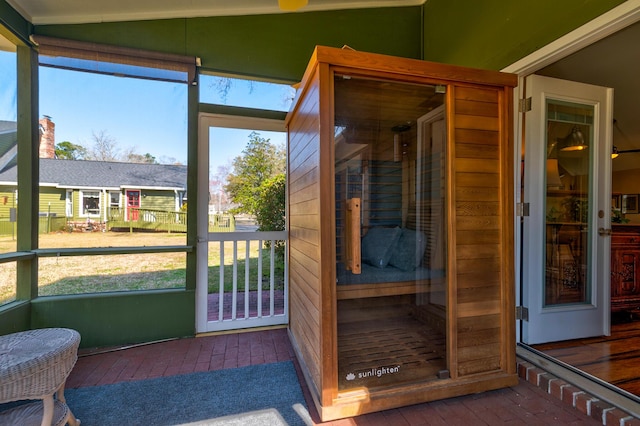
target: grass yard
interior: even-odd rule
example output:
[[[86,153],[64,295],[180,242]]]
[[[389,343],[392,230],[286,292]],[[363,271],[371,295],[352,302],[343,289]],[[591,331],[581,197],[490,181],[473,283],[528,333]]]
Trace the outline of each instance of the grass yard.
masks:
[[[44,296],[53,295],[177,288],[184,288],[186,281],[186,253],[170,253],[82,256],[43,257],[39,259],[38,273],[39,279],[39,294]],[[181,245],[185,243],[185,234],[94,232],[96,233],[61,233],[40,235],[39,244],[42,248],[156,246]],[[245,278],[249,282],[250,290],[256,290],[261,279],[264,288],[269,288],[269,249],[263,249],[262,278],[258,279],[258,241],[250,243],[247,255],[246,242],[238,242],[236,252],[237,267],[235,273],[238,290],[244,290]],[[15,299],[15,262],[0,264],[0,305]],[[212,242],[209,246],[209,292],[218,292],[220,273],[220,244]],[[233,267],[234,251],[232,242],[225,242],[224,247],[224,291],[232,291],[234,272]],[[283,288],[284,278],[283,260],[276,262],[275,282],[277,288]],[[12,242],[10,238],[6,240],[0,239],[0,253],[10,251]],[[245,267],[248,258],[249,265],[248,280]]]

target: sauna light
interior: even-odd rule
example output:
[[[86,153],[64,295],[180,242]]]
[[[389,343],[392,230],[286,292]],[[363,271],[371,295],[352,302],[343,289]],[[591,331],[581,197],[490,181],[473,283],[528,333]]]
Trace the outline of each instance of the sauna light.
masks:
[[[392,127],[391,129],[393,133],[393,154],[394,162],[399,162],[403,160],[403,156],[407,154],[408,144],[407,142],[403,142],[402,133],[410,130],[411,126],[408,124],[402,124]]]
[[[307,5],[308,1],[309,0],[278,0],[278,4],[280,9],[284,11],[294,11]]]
[[[399,133],[395,133],[393,137],[394,145],[394,162],[399,162],[402,160],[401,143],[401,136]]]

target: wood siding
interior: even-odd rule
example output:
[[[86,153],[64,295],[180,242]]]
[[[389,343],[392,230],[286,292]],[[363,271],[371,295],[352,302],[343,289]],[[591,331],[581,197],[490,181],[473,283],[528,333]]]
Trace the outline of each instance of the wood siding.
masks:
[[[289,248],[290,322],[290,332],[301,356],[308,376],[307,380],[315,396],[322,390],[321,369],[321,334],[323,327],[321,320],[321,267],[319,262],[321,249],[320,183],[320,135],[318,131],[320,119],[320,106],[319,77],[317,71],[311,77],[303,100],[296,108],[296,115],[288,124],[288,198]]]
[[[506,188],[512,174],[512,150],[509,143],[509,126],[504,126],[510,95],[505,89],[459,86],[450,95],[450,105],[453,141],[450,156],[450,172],[452,177],[451,202],[454,228],[455,244],[451,257],[455,277],[450,288],[455,304],[456,328],[450,330],[457,349],[455,360],[457,375],[461,376],[504,369],[509,372],[514,372],[513,356],[508,356],[515,344],[513,333],[513,309],[506,307],[512,303],[512,280],[507,278],[513,274],[512,227],[512,195]]]

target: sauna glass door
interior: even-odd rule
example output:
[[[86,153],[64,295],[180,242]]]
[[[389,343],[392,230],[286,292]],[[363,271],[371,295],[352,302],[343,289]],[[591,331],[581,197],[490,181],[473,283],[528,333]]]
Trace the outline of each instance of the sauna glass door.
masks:
[[[339,391],[375,388],[449,378],[446,348],[446,240],[445,181],[446,129],[444,111],[445,86],[401,83],[352,75],[336,74],[334,120],[337,326],[338,385]]]
[[[527,115],[525,163],[525,199],[529,201],[531,208],[530,216],[524,219],[523,248],[523,290],[524,302],[529,312],[529,320],[523,324],[523,341],[529,344],[603,335],[608,334],[609,294],[609,237],[605,229],[610,229],[610,164],[611,142],[607,135],[610,128],[607,112],[610,104],[610,89],[538,76],[530,76],[527,80],[527,88],[532,98],[532,111]]]

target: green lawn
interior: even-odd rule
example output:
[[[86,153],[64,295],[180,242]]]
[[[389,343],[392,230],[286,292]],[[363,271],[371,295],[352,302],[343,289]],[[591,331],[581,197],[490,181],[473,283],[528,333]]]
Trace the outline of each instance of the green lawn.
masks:
[[[176,288],[184,288],[186,281],[185,267],[186,261],[186,253],[155,253],[102,256],[66,256],[39,258],[39,295],[54,295]],[[185,244],[185,236],[180,234],[171,234],[94,232],[96,233],[62,233],[41,235],[39,241],[40,248],[75,247],[161,246]],[[0,305],[15,299],[15,262],[0,264]],[[219,243],[209,243],[209,292],[218,292],[219,287],[220,257]],[[227,241],[224,246],[224,291],[231,291],[233,287],[233,243]],[[256,290],[258,286],[258,249],[256,241],[250,244],[248,255],[249,269],[249,290]],[[243,291],[245,282],[245,267],[247,260],[246,243],[237,242],[237,282],[238,290]],[[270,250],[262,249],[263,254],[262,267],[263,290],[269,288],[269,273]],[[277,289],[282,289],[284,282],[284,268],[282,259],[276,262],[275,284]],[[15,243],[10,239],[0,240],[0,253],[14,250]]]

